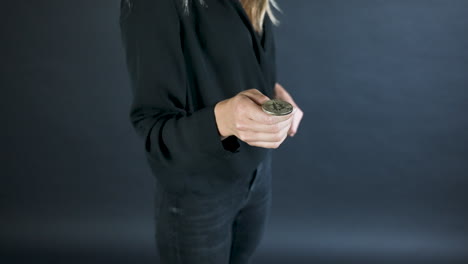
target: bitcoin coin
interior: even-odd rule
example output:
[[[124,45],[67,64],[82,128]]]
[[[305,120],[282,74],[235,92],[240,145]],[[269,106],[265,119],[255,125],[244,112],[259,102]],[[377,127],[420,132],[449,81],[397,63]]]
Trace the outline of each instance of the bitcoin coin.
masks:
[[[290,114],[293,110],[293,106],[289,103],[285,101],[277,99],[273,99],[267,101],[262,104],[262,108],[265,113],[272,115],[279,116],[286,115]]]

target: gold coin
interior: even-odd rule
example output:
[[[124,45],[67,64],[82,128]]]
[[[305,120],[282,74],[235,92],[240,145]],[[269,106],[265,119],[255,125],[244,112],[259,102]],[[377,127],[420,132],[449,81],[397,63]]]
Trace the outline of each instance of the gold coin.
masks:
[[[271,115],[279,116],[286,115],[290,114],[293,110],[293,106],[289,103],[285,101],[278,99],[271,99],[273,100],[269,100],[262,104],[262,107],[263,111]]]

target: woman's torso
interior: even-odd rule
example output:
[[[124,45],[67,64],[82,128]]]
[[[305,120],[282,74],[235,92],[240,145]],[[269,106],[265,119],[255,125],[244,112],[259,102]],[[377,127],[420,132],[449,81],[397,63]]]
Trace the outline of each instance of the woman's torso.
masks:
[[[264,30],[262,36],[255,32],[249,20],[240,3],[235,0],[204,0],[205,5],[201,5],[197,0],[189,1],[189,14],[183,14],[182,1],[175,0],[178,4],[178,10],[181,21],[181,32],[182,48],[186,64],[187,75],[189,79],[187,87],[187,100],[184,107],[187,112],[192,112],[236,95],[241,91],[253,88],[257,89],[269,97],[273,99],[276,80],[275,47],[272,21],[265,15]],[[210,192],[219,191],[236,181],[242,181],[242,177],[247,177],[267,156],[267,152],[273,150],[251,146],[242,141],[238,140],[240,147],[238,152],[228,157],[220,157],[215,160],[207,160],[205,164],[200,164],[198,172],[187,172],[186,176],[192,190],[202,192]],[[153,169],[160,172],[157,164],[151,164]]]

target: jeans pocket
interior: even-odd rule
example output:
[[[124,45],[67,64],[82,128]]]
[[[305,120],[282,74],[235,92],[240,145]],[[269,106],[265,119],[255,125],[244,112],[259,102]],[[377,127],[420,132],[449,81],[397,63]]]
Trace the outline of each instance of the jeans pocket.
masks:
[[[266,162],[265,160],[261,162],[254,171],[252,177],[251,182],[249,186],[249,189],[252,189],[256,184],[257,186],[257,182],[261,180],[262,176],[262,175],[264,172],[265,161]]]

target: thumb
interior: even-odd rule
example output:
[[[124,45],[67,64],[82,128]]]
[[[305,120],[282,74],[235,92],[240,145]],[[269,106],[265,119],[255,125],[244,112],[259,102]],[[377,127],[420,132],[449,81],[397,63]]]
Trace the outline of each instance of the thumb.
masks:
[[[243,92],[243,94],[247,96],[253,101],[259,105],[260,105],[269,100],[271,99],[267,96],[261,93],[259,90],[255,89],[250,89]]]

